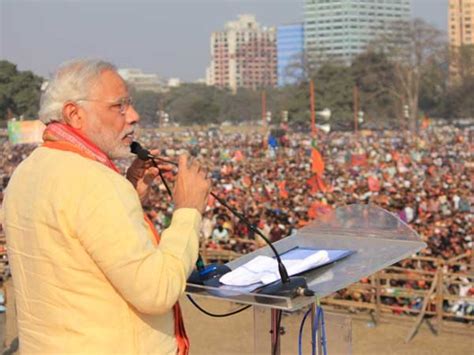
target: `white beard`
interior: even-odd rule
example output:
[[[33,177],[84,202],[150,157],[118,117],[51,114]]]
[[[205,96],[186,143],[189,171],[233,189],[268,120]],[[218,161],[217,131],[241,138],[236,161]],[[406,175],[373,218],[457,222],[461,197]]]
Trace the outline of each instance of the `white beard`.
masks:
[[[128,157],[130,154],[130,149],[128,145],[124,145],[122,139],[129,132],[125,131],[120,133],[119,137],[114,137],[113,132],[105,127],[101,125],[100,120],[96,117],[91,117],[94,123],[93,124],[90,131],[88,133],[88,138],[95,144],[111,159],[116,159]]]

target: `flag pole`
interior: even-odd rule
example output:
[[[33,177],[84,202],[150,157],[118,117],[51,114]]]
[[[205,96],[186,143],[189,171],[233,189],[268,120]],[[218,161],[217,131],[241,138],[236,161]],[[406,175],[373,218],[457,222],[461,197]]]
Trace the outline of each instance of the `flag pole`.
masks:
[[[357,85],[354,85],[353,90],[353,111],[354,119],[354,128],[356,134],[358,131],[358,110],[359,112],[358,103],[358,90]]]
[[[261,95],[261,108],[262,128],[263,146],[265,149],[266,145],[266,136],[267,130],[266,111],[267,111],[266,106],[266,94],[265,90],[262,90]]]
[[[311,132],[313,137],[314,137],[316,133],[315,118],[315,102],[314,87],[314,83],[312,79],[310,79],[310,101],[311,121]]]

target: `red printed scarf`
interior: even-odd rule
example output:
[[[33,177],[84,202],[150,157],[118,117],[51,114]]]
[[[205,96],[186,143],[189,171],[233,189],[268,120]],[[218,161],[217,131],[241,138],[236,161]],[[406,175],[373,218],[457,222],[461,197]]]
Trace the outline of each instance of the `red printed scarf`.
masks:
[[[55,122],[47,125],[43,135],[44,147],[77,153],[86,158],[97,161],[107,166],[116,172],[121,173],[118,169],[106,154],[100,150],[97,146],[71,126],[61,123]],[[175,333],[178,347],[178,355],[187,355],[189,352],[189,342],[185,330],[182,315],[179,304],[177,302],[173,308]],[[158,245],[160,237],[153,224],[145,214],[144,217],[152,232],[155,238],[154,243]]]

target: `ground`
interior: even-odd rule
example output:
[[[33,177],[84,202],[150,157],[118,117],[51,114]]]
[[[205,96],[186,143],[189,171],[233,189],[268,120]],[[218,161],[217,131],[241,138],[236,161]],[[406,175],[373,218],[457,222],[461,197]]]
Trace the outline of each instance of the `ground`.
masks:
[[[459,355],[470,354],[474,348],[474,334],[459,334],[449,331],[444,331],[438,336],[433,335],[425,324],[421,327],[420,331],[410,343],[405,343],[405,339],[413,325],[414,317],[403,321],[385,321],[374,327],[368,315],[350,316],[352,322],[352,351],[353,355],[390,354],[417,355],[440,354]],[[191,305],[187,298],[181,301],[187,330],[191,343],[191,355],[236,354],[254,354],[254,333],[253,328],[254,312],[250,309],[231,317],[225,318],[212,318],[203,314]],[[282,321],[287,333],[282,336],[282,354],[297,354],[297,346],[298,332],[303,313],[299,313],[291,316],[285,316]],[[270,342],[268,312],[257,312],[257,353],[270,354],[268,350]],[[328,353],[332,355],[345,353],[344,348],[345,335],[335,330],[328,325]],[[237,307],[232,304],[197,298],[195,299],[208,310],[216,312],[226,312]],[[0,314],[0,339],[2,343],[5,332],[4,323],[5,319],[4,314]],[[303,342],[303,354],[311,354],[309,343],[306,338]],[[330,313],[326,312],[327,318],[331,318]],[[309,323],[304,327],[309,329]]]

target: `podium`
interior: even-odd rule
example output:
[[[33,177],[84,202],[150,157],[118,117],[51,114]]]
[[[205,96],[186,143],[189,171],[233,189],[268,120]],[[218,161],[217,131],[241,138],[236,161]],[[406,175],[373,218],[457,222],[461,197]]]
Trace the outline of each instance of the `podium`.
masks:
[[[291,313],[297,312],[306,307],[311,307],[314,316],[315,303],[321,298],[335,292],[417,252],[426,246],[416,232],[392,213],[374,205],[347,205],[323,214],[306,226],[290,236],[273,244],[280,255],[296,247],[325,250],[344,249],[354,251],[351,255],[333,263],[303,273],[309,287],[316,295],[312,297],[300,296],[293,298],[259,294],[258,290],[247,293],[244,288],[224,286],[212,287],[188,283],[186,291],[189,295],[229,301],[254,306],[254,322],[258,322],[265,317],[256,313],[270,311],[270,333],[275,334],[281,330],[275,328],[275,319],[281,310]],[[232,270],[248,262],[258,255],[273,256],[272,250],[267,246],[226,264]],[[272,339],[272,354],[279,353],[280,344]],[[262,327],[254,324],[254,329]],[[255,339],[255,344],[263,342]],[[341,324],[346,323],[342,319]]]

